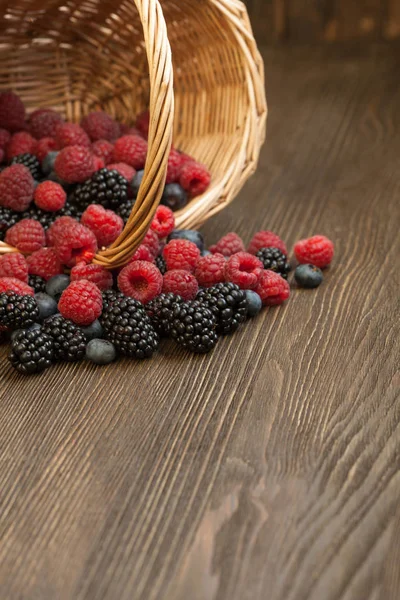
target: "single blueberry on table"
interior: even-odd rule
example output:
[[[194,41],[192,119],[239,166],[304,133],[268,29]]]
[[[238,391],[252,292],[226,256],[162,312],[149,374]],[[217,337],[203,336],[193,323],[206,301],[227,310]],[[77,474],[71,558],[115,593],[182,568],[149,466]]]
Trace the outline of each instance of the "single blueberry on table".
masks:
[[[83,334],[84,332],[85,337],[88,342],[94,339],[101,339],[103,336],[103,328],[101,324],[97,318],[91,325],[82,328]]]
[[[246,290],[247,310],[247,317],[252,318],[259,314],[262,308],[262,301],[260,296],[255,292],[251,290]]]
[[[317,267],[313,265],[309,264],[302,264],[297,267],[295,271],[295,279],[298,285],[308,289],[312,289],[318,287],[323,281],[323,274],[321,270]]]
[[[91,339],[87,345],[86,350],[86,358],[95,364],[100,365],[104,365],[108,364],[112,362],[116,359],[117,354],[115,346],[110,342],[105,340],[99,339]]]

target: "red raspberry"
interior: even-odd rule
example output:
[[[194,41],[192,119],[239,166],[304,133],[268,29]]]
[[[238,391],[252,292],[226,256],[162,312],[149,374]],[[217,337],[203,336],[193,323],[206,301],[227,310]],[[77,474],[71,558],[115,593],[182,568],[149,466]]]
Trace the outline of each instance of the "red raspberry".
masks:
[[[63,268],[53,248],[44,247],[27,257],[28,271],[30,275],[36,275],[41,277],[47,281],[52,277],[63,273]]]
[[[76,281],[84,279],[93,282],[100,290],[104,291],[112,288],[113,284],[113,280],[112,273],[100,265],[92,264],[80,263],[72,268],[70,275],[71,281]]]
[[[210,247],[210,250],[213,254],[218,253],[224,256],[229,257],[239,252],[245,252],[245,247],[242,239],[235,233],[231,232],[222,237],[217,244]]]
[[[149,131],[150,121],[150,114],[148,110],[145,110],[137,116],[136,123],[136,127],[143,136],[147,139]]]
[[[142,244],[146,245],[147,246],[154,257],[154,258],[159,254],[160,248],[160,242],[157,234],[151,229],[149,229],[146,234],[142,242]]]
[[[23,282],[28,283],[28,265],[26,260],[24,256],[20,253],[13,252],[0,256],[0,278],[5,277],[11,277],[16,278]]]
[[[179,270],[175,270],[167,271],[163,278],[163,287],[162,289],[163,293],[173,293],[182,297],[186,302],[194,299],[198,293],[199,285],[194,275],[185,270]]]
[[[62,263],[68,267],[72,267],[79,262],[90,262],[93,258],[98,248],[96,237],[92,231],[83,225],[76,222],[74,224],[68,225],[57,231],[57,236],[54,240],[54,248],[58,258]]]
[[[92,143],[91,148],[93,154],[103,159],[106,165],[112,161],[113,148],[114,146],[109,141],[105,140],[99,140]]]
[[[193,273],[195,271],[196,265],[200,257],[200,251],[195,243],[182,239],[176,239],[171,241],[164,247],[163,254],[167,266],[167,270],[185,270]]]
[[[308,239],[301,240],[295,244],[294,250],[296,258],[300,264],[311,264],[320,268],[325,268],[331,264],[334,254],[334,243],[326,237],[321,235],[317,235]]]
[[[107,140],[112,141],[118,138],[120,131],[118,123],[110,116],[104,112],[100,111],[96,112],[92,112],[82,119],[81,126],[90,138],[92,141],[103,140]]]
[[[56,132],[55,137],[58,144],[61,149],[66,147],[73,146],[81,146],[86,148],[90,147],[90,140],[88,136],[84,130],[78,125],[73,123],[65,123],[60,125],[56,128]]]
[[[203,165],[194,161],[190,162],[189,161],[182,165],[180,173],[180,185],[193,197],[203,194],[210,185],[211,177],[210,173],[207,168]]]
[[[34,192],[34,180],[28,168],[21,164],[16,164],[10,166],[0,173],[0,205],[18,212],[22,212],[27,209],[33,198]]]
[[[22,295],[27,295],[34,296],[34,290],[27,284],[23,282],[16,278],[10,277],[2,277],[0,280],[0,293],[5,292],[11,291],[17,294]]]
[[[260,249],[265,248],[272,247],[277,248],[287,256],[288,252],[285,244],[281,238],[277,235],[271,231],[260,231],[255,234],[252,239],[250,243],[248,248],[248,252],[255,255]]]
[[[189,162],[195,162],[195,159],[191,156],[185,153],[181,152],[180,151],[181,159],[181,167],[185,164]]]
[[[120,138],[115,142],[113,154],[113,162],[120,163],[118,162],[123,162],[131,166],[136,170],[140,170],[143,169],[146,161],[147,151],[147,142],[138,136],[131,135],[127,135]]]
[[[79,280],[71,283],[62,294],[58,304],[58,308],[61,314],[64,318],[69,319],[79,326],[88,326],[100,316],[102,312],[103,303],[101,291],[93,282],[86,280]]]
[[[122,136],[128,134],[129,130],[131,129],[130,125],[129,125],[125,123],[119,122],[120,131],[120,135]]]
[[[4,129],[0,129],[0,149],[5,149],[11,138],[11,134],[6,130]]]
[[[121,292],[128,296],[132,297],[145,304],[153,299],[160,294],[163,283],[163,278],[160,272],[155,265],[145,261],[137,261],[129,264],[122,269],[118,277],[118,286]]]
[[[242,289],[249,290],[255,288],[261,276],[263,269],[263,264],[257,257],[245,252],[239,252],[230,257],[226,264],[226,281],[237,284]]]
[[[135,169],[129,165],[128,165],[124,163],[111,163],[113,164],[108,164],[106,168],[109,170],[115,170],[128,181],[132,180],[136,173]]]
[[[65,191],[60,184],[52,181],[44,181],[37,186],[34,193],[34,200],[36,205],[42,210],[51,212],[60,210],[65,206],[67,195]]]
[[[154,217],[150,227],[152,230],[156,232],[159,238],[166,238],[174,230],[175,222],[174,214],[172,210],[166,206],[160,205],[157,209]]]
[[[5,152],[1,147],[0,149],[0,165],[4,160],[5,156]]]
[[[69,216],[63,216],[56,219],[52,225],[48,229],[46,233],[46,240],[48,246],[53,246],[57,238],[62,231],[66,228],[70,226],[74,226],[77,222],[75,219]]]
[[[34,219],[23,219],[7,230],[5,238],[6,243],[16,248],[25,254],[29,254],[38,250],[45,245],[45,232],[43,227],[39,222]]]
[[[62,117],[52,109],[38,109],[31,114],[29,121],[29,130],[32,136],[38,139],[49,137],[53,138],[56,134],[56,130],[59,125],[63,123]]]
[[[122,218],[111,210],[106,209],[100,205],[93,204],[88,207],[83,214],[81,219],[81,223],[90,229],[95,234],[99,247],[108,246],[114,242],[122,232],[124,225]]]
[[[225,282],[226,259],[223,255],[216,253],[218,254],[209,255],[199,258],[195,271],[195,276],[200,285],[207,288],[219,283]]]
[[[93,155],[93,162],[95,171],[97,171],[104,168],[105,166],[105,162],[102,158],[95,155]]]
[[[287,281],[278,274],[270,270],[263,270],[261,277],[254,291],[261,297],[264,306],[273,306],[281,304],[290,297],[290,287]]]
[[[10,161],[15,157],[19,155],[27,153],[32,154],[34,153],[37,142],[29,133],[22,131],[13,135],[10,141],[7,146],[6,152],[8,161]]]
[[[142,261],[144,261],[154,263],[155,259],[152,253],[149,248],[149,247],[144,244],[141,244],[136,251],[132,258],[129,262]]]
[[[35,156],[37,157],[40,162],[42,162],[48,154],[49,152],[57,150],[58,147],[55,139],[50,137],[44,137],[37,142],[34,151]]]
[[[182,156],[176,149],[171,149],[168,160],[166,180],[166,184],[174,183],[179,181],[180,170],[182,163]]]
[[[92,154],[88,149],[80,146],[68,146],[61,151],[57,156],[55,162],[55,172],[60,178],[62,180],[68,183],[81,183],[90,178],[95,171],[95,167]]]
[[[24,127],[25,119],[25,108],[23,103],[19,97],[11,91],[0,93],[0,127],[12,132],[13,131],[18,131]]]

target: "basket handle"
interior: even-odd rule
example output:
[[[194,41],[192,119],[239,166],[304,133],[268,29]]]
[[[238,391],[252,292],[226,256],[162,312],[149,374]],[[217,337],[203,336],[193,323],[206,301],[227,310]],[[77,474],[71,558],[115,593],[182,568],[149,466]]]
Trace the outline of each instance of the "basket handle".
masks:
[[[93,262],[109,269],[120,267],[127,263],[144,238],[156,211],[164,189],[169,154],[172,142],[174,107],[173,72],[171,51],[165,19],[159,0],[134,0],[142,23],[150,77],[150,122],[148,140],[148,150],[143,179],[139,189],[138,195],[130,216],[123,231],[116,241],[108,248],[97,253]]]

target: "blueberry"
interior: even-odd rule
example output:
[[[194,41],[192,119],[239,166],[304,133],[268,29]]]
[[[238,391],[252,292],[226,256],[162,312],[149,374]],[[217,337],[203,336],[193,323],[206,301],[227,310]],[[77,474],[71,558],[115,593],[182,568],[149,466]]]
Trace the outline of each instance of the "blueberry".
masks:
[[[35,295],[35,299],[38,305],[39,309],[39,319],[42,321],[46,319],[56,313],[57,313],[58,309],[56,300],[51,296],[45,293],[41,292]]]
[[[54,166],[58,153],[57,151],[50,151],[43,160],[41,165],[42,167],[43,174],[47,176],[48,175],[54,170]]]
[[[64,274],[65,275],[57,275],[49,279],[46,285],[46,293],[54,298],[58,302],[60,298],[62,293],[68,286],[70,282],[69,276]]]
[[[144,173],[144,170],[139,170],[141,171],[137,171],[130,183],[130,187],[134,197],[136,197],[138,193],[140,185],[142,181]]]
[[[103,337],[103,328],[99,321],[100,320],[95,320],[92,324],[87,327],[82,328],[83,334],[84,332],[85,337],[88,342],[91,340],[95,339],[99,339]]]
[[[86,351],[86,358],[92,362],[98,365],[105,365],[110,363],[114,361],[117,355],[115,347],[111,342],[105,340],[97,339],[93,339],[87,344]]]
[[[164,189],[163,195],[161,199],[161,203],[169,208],[174,211],[182,208],[187,205],[188,200],[188,196],[186,192],[179,184],[175,183],[171,183],[166,185]]]
[[[259,295],[255,292],[251,290],[247,290],[245,291],[247,303],[247,314],[249,318],[252,318],[259,314],[262,308],[262,301]]]
[[[192,230],[174,230],[168,238],[168,242],[174,239],[185,239],[190,241],[197,245],[197,246],[201,252],[205,249],[205,245],[203,236],[198,231]]]
[[[32,331],[39,330],[41,329],[41,325],[38,323],[33,323],[33,324],[26,328],[24,328],[25,331]],[[12,342],[13,341],[14,341],[17,336],[23,329],[18,329],[12,332],[10,337]]]
[[[310,289],[318,287],[323,281],[323,275],[321,270],[317,267],[313,265],[309,264],[302,264],[297,267],[295,271],[295,279],[298,285],[305,288]]]

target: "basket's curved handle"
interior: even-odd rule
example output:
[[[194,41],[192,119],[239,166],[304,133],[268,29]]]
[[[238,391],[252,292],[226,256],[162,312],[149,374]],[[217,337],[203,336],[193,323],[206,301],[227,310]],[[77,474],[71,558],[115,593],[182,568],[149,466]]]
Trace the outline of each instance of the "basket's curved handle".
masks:
[[[159,0],[134,0],[139,13],[143,28],[145,44],[149,68],[150,94],[150,122],[148,140],[148,151],[143,179],[131,214],[122,233],[114,243],[108,248],[99,252],[92,261],[109,269],[120,267],[127,263],[143,239],[153,218],[164,189],[168,159],[172,141],[174,109],[173,74],[171,50],[164,16]]]

